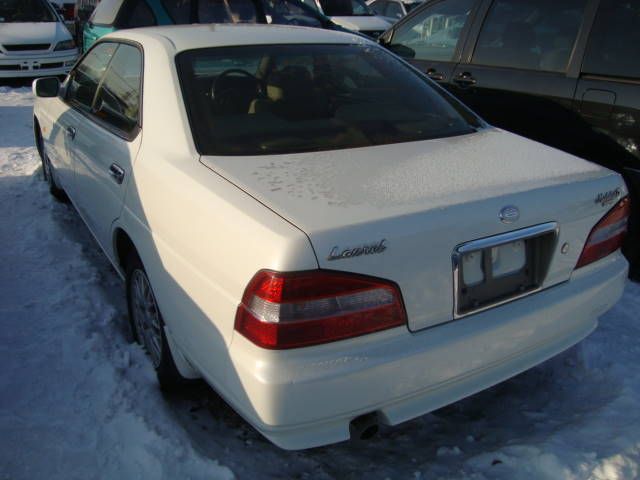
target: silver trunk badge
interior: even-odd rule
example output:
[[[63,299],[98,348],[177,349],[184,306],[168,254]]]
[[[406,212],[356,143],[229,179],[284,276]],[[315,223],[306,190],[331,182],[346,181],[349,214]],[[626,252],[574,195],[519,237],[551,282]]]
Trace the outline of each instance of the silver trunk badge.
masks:
[[[327,258],[330,261],[350,258],[365,255],[379,254],[387,250],[386,239],[384,239],[372,244],[367,244],[359,246],[346,248],[342,248],[335,246],[332,248]]]

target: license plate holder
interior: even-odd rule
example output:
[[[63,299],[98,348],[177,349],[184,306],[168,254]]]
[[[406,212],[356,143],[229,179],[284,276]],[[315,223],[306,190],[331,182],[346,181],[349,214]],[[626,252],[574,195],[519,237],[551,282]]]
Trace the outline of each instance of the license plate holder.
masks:
[[[454,316],[461,317],[499,305],[534,292],[540,289],[546,275],[553,253],[557,237],[557,223],[552,222],[537,226],[465,243],[456,247],[453,254],[455,299]]]

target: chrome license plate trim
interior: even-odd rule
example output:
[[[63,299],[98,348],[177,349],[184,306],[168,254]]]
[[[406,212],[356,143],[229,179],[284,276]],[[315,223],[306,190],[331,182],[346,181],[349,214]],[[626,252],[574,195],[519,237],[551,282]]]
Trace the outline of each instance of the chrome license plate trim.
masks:
[[[507,298],[459,313],[460,298],[460,286],[461,272],[460,267],[463,255],[471,252],[480,251],[522,240],[530,240],[543,235],[553,234],[557,243],[559,228],[557,222],[549,222],[493,236],[483,238],[466,242],[455,247],[452,255],[453,273],[454,300],[453,309],[453,319],[461,318],[487,310],[508,303],[535,293],[542,289],[542,282],[537,288],[528,290],[524,293],[511,296]]]

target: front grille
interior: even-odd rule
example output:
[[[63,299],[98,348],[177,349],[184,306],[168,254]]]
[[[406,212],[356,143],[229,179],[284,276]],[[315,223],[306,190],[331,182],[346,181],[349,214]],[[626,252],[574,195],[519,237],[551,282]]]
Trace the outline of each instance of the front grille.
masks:
[[[0,65],[0,71],[17,71],[21,70],[21,66],[19,65]]]
[[[50,69],[59,68],[63,67],[63,62],[58,62],[54,63],[44,63],[40,64],[40,69]]]
[[[47,50],[50,48],[50,44],[3,44],[3,48],[7,51],[38,51]]]

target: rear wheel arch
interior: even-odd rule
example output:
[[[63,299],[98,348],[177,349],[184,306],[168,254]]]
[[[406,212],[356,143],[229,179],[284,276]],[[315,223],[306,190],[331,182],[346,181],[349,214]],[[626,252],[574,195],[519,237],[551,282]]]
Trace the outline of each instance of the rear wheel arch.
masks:
[[[171,336],[168,331],[164,330],[165,323],[163,317],[161,319],[163,328],[162,339],[162,358],[160,364],[155,367],[159,382],[163,389],[170,390],[183,385],[186,380],[200,378],[200,375],[186,359]],[[133,315],[130,285],[131,279],[131,274],[134,269],[142,270],[146,276],[146,271],[141,257],[132,239],[123,228],[117,227],[114,234],[114,246],[115,258],[121,271],[125,278],[127,294],[127,304],[131,331],[134,340],[143,343],[142,339],[136,329]],[[150,285],[152,290],[154,286]]]

